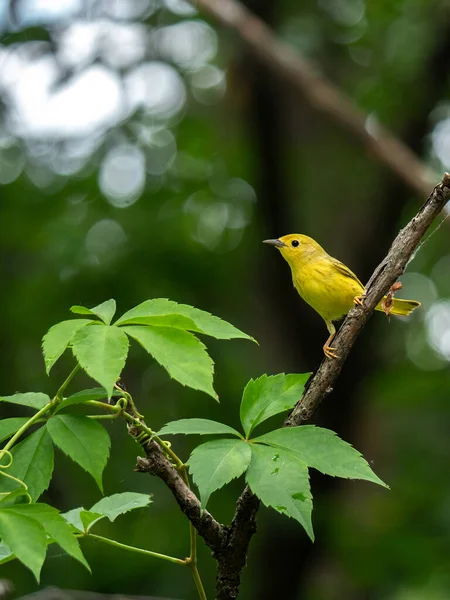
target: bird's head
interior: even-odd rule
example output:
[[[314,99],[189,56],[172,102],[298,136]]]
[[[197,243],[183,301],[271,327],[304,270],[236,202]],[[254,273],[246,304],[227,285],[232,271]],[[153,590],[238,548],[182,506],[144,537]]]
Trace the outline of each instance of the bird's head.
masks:
[[[310,237],[300,234],[289,234],[276,239],[272,239],[264,240],[263,243],[275,246],[281,253],[285,259],[291,266],[296,264],[298,265],[307,260],[313,255],[317,253],[325,253],[322,247]]]

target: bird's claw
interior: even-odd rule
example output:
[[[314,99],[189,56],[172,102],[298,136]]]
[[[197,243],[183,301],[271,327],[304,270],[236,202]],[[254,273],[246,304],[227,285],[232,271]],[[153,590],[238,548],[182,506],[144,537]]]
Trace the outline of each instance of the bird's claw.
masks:
[[[335,354],[335,348],[331,347],[332,346],[325,345],[323,348],[324,353],[327,358],[332,359],[336,359],[340,358],[339,356]]]
[[[355,296],[353,300],[354,304],[359,306],[363,306],[363,303],[365,296],[363,293],[362,295],[356,296]]]

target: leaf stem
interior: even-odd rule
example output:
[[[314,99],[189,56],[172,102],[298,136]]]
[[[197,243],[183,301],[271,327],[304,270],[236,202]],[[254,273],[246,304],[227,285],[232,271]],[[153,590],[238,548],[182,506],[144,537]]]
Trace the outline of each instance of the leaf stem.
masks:
[[[51,401],[36,413],[23,425],[18,430],[1,451],[2,454],[10,450],[17,440],[26,432],[29,427],[35,423],[54,406],[54,401]]]
[[[88,405],[108,410],[111,412],[118,413],[121,409],[117,406],[112,404],[108,404],[104,402],[93,400],[88,400],[83,403],[84,405]]]
[[[81,368],[79,364],[77,362],[77,364],[60,387],[56,393],[55,398],[58,402],[62,400],[64,391],[70,382],[76,374]]]
[[[79,537],[90,537],[98,540],[123,550],[126,550],[164,560],[180,565],[185,566],[188,564],[186,560],[181,559],[167,555],[136,547],[127,545],[105,537],[95,534],[89,533]]]
[[[84,403],[85,404],[108,410],[116,414],[121,413],[126,420],[133,425],[149,435],[154,440],[158,443],[161,448],[173,461],[177,469],[181,471],[184,466],[183,462],[167,444],[158,436],[140,419],[128,413],[120,407],[116,405],[112,405],[93,400],[89,400]],[[131,395],[127,393],[127,399],[131,399]]]
[[[142,419],[145,417],[137,411],[137,409],[133,399],[131,395],[123,389],[116,383],[114,387],[118,391],[123,394],[123,395],[127,401],[130,405],[134,416],[138,418]]]
[[[189,565],[191,569],[193,578],[196,586],[199,597],[200,600],[207,600],[207,597],[201,580],[199,572],[196,565],[196,562],[190,562]]]
[[[117,419],[120,415],[119,411],[115,414],[107,415],[87,415],[87,419],[88,418],[96,420],[112,420]]]
[[[153,440],[155,440],[161,448],[172,460],[176,467],[181,473],[186,484],[188,485],[187,477],[184,466],[185,467],[184,463],[168,445],[158,436],[153,432],[151,434]]]

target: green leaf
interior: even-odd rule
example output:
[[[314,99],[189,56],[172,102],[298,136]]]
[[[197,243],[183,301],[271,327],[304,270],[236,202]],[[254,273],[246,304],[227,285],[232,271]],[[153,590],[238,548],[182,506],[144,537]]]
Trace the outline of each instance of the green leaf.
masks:
[[[120,515],[135,509],[147,506],[152,501],[150,495],[130,492],[124,492],[103,498],[98,502],[92,506],[90,510],[86,510],[82,507],[77,508],[63,514],[64,519],[78,531],[86,533],[90,530],[93,525],[103,518],[107,518],[112,522]]]
[[[11,453],[14,461],[8,470],[8,474],[10,474],[24,482],[28,487],[28,491],[33,501],[36,501],[48,487],[50,482],[54,466],[54,454],[52,441],[45,427],[41,427],[18,444],[12,448]],[[18,487],[18,483],[0,476],[0,491],[10,491]]]
[[[39,410],[43,407],[50,402],[50,398],[46,394],[38,392],[28,392],[26,393],[17,393],[13,395],[9,396],[0,397],[0,402],[5,402],[9,403],[22,405],[27,406],[34,409]]]
[[[191,306],[177,303],[168,299],[160,298],[148,300],[132,309],[123,315],[116,323],[116,325],[135,324],[147,325],[146,324],[156,325],[157,322],[150,320],[155,317],[180,315],[190,320],[193,324],[186,321],[174,319],[171,327],[178,327],[201,333],[220,339],[242,338],[255,341],[252,337],[239,330],[232,325],[209,313]],[[168,326],[164,322],[163,326]]]
[[[198,434],[202,435],[221,434],[232,434],[230,435],[241,437],[241,434],[233,428],[221,423],[206,419],[196,418],[192,418],[190,419],[181,419],[167,423],[157,434],[158,436],[176,434]]]
[[[20,427],[26,423],[29,419],[25,417],[18,417],[14,418],[1,419],[0,423],[0,442],[1,442],[13,435]]]
[[[106,429],[96,421],[84,416],[64,414],[56,415],[49,419],[47,426],[48,431],[53,441],[59,448],[93,477],[102,492],[102,473],[109,457],[110,439]]]
[[[274,451],[271,447],[252,444],[251,449],[252,454],[251,462],[246,475],[246,480],[253,493],[258,496],[265,505],[272,507],[279,512],[295,519],[303,526],[311,540],[314,540],[311,518],[312,502],[307,465],[292,453],[281,450]]]
[[[14,554],[13,554],[8,546],[2,542],[0,542],[0,565],[4,564],[16,558]]]
[[[146,326],[137,326],[124,326],[123,331],[136,340],[168,371],[169,375],[182,384],[195,389],[203,391],[217,400],[217,395],[213,388],[213,363],[202,342],[189,332],[173,328]]]
[[[109,325],[116,311],[116,303],[114,299],[110,299],[91,309],[81,306],[76,305],[71,307],[71,312],[78,314],[83,314],[96,316],[100,318],[106,325]]]
[[[69,525],[71,525],[75,530],[80,532],[85,533],[89,530],[92,525],[103,518],[104,518],[104,515],[85,510],[83,507],[79,507],[65,513],[61,515]]]
[[[9,511],[17,515],[22,515],[34,519],[42,525],[47,535],[65,551],[74,558],[83,564],[89,571],[90,568],[82,553],[77,539],[73,534],[71,527],[57,510],[49,505],[37,503],[38,504],[24,504],[11,507]]]
[[[83,390],[72,395],[62,401],[58,406],[55,412],[55,414],[64,408],[72,405],[79,404],[92,400],[99,401],[107,398],[107,393],[105,388],[96,388]],[[124,395],[118,391],[113,391],[112,397],[120,397]]]
[[[280,374],[272,376],[264,375],[255,380],[251,379],[246,386],[243,393],[240,410],[240,418],[247,438],[255,427],[270,417],[277,414],[291,409],[300,398],[304,390],[304,386],[310,374],[306,373],[304,374]]]
[[[61,322],[51,327],[42,340],[42,347],[47,375],[49,374],[52,367],[64,352],[74,336],[81,328],[93,322],[91,320],[83,319],[73,319]]]
[[[5,492],[0,494],[0,507],[4,507],[16,504],[16,499],[22,496],[27,496],[27,500],[29,501],[28,494],[27,490],[22,486],[17,488],[13,491],[9,493]]]
[[[239,477],[248,467],[251,457],[251,452],[249,444],[242,440],[218,439],[203,444],[197,447],[192,453],[188,461],[189,469],[192,475],[194,482],[200,491],[202,508],[206,507],[210,496],[213,492],[222,487],[233,479]]]
[[[138,317],[127,319],[125,323],[115,323],[120,326],[125,325],[147,325],[167,327],[171,327],[179,329],[194,331],[199,333],[197,326],[193,320],[179,314],[169,314],[165,315],[150,316],[142,317]]]
[[[45,531],[42,525],[35,520],[27,516],[16,514],[12,508],[0,509],[0,536],[2,540],[10,549],[19,560],[32,571],[37,581],[39,582],[40,572],[45,558],[47,547],[47,541]]]
[[[128,338],[122,330],[114,326],[109,326],[101,324],[93,324],[78,331],[73,340],[72,347],[74,354],[82,368],[94,379],[106,388],[109,399],[111,397],[113,388],[125,364],[128,352]]]
[[[338,437],[334,431],[310,425],[290,427],[276,430],[254,439],[252,442],[268,444],[272,447],[285,449],[295,453],[298,457],[308,465],[324,473],[332,476],[367,480],[383,486],[388,487],[372,470],[367,462],[358,451],[349,444]]]
[[[120,515],[135,509],[148,506],[152,501],[151,496],[147,494],[136,493],[132,492],[124,492],[105,497],[91,507],[90,512],[97,513],[108,518],[112,522]]]

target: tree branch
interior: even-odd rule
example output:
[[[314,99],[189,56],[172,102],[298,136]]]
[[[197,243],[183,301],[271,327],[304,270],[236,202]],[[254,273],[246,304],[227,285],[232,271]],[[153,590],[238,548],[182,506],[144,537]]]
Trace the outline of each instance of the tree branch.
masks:
[[[404,181],[413,190],[421,196],[428,195],[434,178],[433,174],[406,145],[384,126],[375,123],[368,127],[368,116],[356,106],[348,96],[322,75],[318,73],[316,67],[294,52],[291,47],[278,41],[269,27],[237,0],[190,0],[196,7],[200,8],[222,25],[236,31],[241,38],[262,63],[272,70],[276,75],[282,77],[314,107],[339,123],[363,143],[368,151]]]
[[[399,233],[392,244],[386,257],[375,270],[366,287],[366,293],[363,306],[356,306],[350,311],[333,342],[337,355],[341,358],[333,360],[323,360],[318,370],[311,379],[302,397],[286,420],[285,425],[292,426],[299,425],[309,420],[321,401],[330,393],[354,342],[365,325],[376,306],[392,285],[404,271],[409,261],[426,231],[450,198],[450,173],[445,173],[441,183],[436,186],[428,199],[416,215]]]
[[[363,307],[357,306],[350,311],[332,343],[340,359],[324,359],[316,372],[310,379],[302,396],[285,422],[285,426],[297,426],[308,421],[323,399],[333,391],[333,386],[339,375],[352,346],[378,303],[402,273],[419,244],[420,240],[450,198],[450,173],[445,173],[441,183],[437,185],[417,214],[396,237],[386,257],[375,270],[366,287],[366,294]],[[247,485],[237,502],[235,513],[228,537],[228,543],[218,558],[219,566],[216,590],[216,598],[222,600],[234,600],[238,596],[240,580],[240,572],[228,573],[226,565],[221,565],[221,558],[237,556],[244,557],[239,563],[244,567],[250,541],[256,529],[256,514],[259,507],[259,502]]]
[[[251,491],[247,485],[237,502],[235,515],[228,531],[228,536],[226,545],[216,556],[218,562],[218,566],[216,582],[216,600],[228,600],[237,598],[240,585],[241,573],[246,564],[249,543],[256,530],[256,514],[260,505],[260,500]]]
[[[227,536],[227,532],[226,528],[216,521],[209,512],[205,510],[201,511],[201,504],[198,498],[186,484],[180,475],[162,451],[156,442],[150,440],[145,446],[146,458],[138,457],[137,462],[136,471],[149,473],[158,477],[166,484],[174,496],[182,511],[194,526],[199,534],[213,551],[214,557],[226,544]]]

